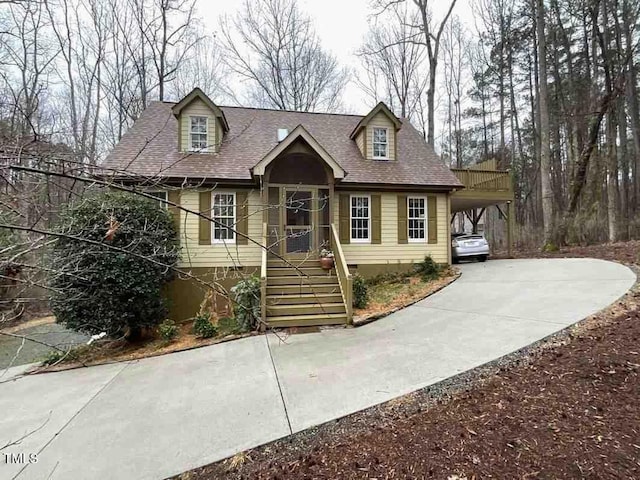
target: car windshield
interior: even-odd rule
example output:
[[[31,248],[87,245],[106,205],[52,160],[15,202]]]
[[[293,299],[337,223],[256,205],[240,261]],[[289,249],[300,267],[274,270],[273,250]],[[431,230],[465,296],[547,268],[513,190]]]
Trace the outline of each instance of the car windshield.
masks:
[[[484,239],[483,235],[479,234],[475,234],[455,233],[457,234],[452,234],[452,238],[461,239]]]

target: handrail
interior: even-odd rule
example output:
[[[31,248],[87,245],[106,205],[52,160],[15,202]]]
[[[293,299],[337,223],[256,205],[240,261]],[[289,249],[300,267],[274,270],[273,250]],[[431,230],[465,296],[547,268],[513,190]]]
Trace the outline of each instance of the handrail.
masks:
[[[474,170],[467,169],[450,169],[464,185],[465,189],[472,190],[497,191],[511,191],[513,187],[512,188],[510,173],[506,171]]]
[[[465,172],[483,172],[488,173],[505,174],[509,174],[511,170],[505,169],[501,170],[491,169],[466,168],[461,168],[453,167],[449,170],[456,172],[464,171]]]
[[[261,299],[261,319],[262,323],[261,327],[263,330],[266,326],[266,312],[267,274],[267,267],[268,251],[267,247],[268,237],[268,227],[266,222],[263,222],[262,241],[262,249],[261,270],[260,277]]]
[[[335,224],[331,224],[331,229],[334,257],[335,268],[345,305],[347,316],[347,320],[349,324],[353,324],[353,280],[352,275],[349,271],[339,238]]]

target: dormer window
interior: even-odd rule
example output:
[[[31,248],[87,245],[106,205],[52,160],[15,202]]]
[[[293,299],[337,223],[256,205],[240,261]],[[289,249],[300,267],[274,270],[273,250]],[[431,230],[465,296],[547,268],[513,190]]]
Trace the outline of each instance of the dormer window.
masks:
[[[359,121],[350,135],[350,138],[355,142],[363,157],[367,159],[384,160],[396,160],[396,154],[398,142],[398,132],[403,124],[396,116],[384,103],[381,102]]]
[[[225,135],[229,130],[229,126],[223,111],[216,105],[199,88],[195,88],[190,93],[172,107],[172,112],[178,122],[178,149],[183,152],[195,152],[218,153]]]
[[[199,151],[206,152],[208,149],[208,118],[204,116],[190,116],[190,151]]]
[[[379,127],[373,127],[373,158],[378,159],[389,159],[388,150],[388,129]]]

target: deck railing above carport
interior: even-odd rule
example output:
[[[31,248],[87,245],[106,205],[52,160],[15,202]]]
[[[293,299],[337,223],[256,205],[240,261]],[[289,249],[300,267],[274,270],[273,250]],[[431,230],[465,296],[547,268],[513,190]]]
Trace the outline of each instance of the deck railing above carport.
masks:
[[[468,169],[450,169],[464,185],[467,190],[495,191],[506,192],[512,190],[512,183],[509,171],[492,171]]]
[[[451,197],[451,210],[453,214],[457,212],[464,212],[472,223],[474,233],[478,223],[486,208],[490,206],[495,206],[506,221],[507,227],[507,242],[510,257],[512,253],[513,237],[513,228],[515,219],[514,204],[514,191],[512,178],[509,171],[495,169],[497,161],[487,161],[468,169],[458,169],[452,168],[451,170],[465,187],[455,190]],[[506,213],[499,205],[506,204]]]

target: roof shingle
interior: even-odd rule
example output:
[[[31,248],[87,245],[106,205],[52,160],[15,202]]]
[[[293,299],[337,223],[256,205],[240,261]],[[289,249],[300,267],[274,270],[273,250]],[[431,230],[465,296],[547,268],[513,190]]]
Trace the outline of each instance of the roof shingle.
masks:
[[[152,102],[106,158],[103,167],[113,170],[126,171],[128,175],[179,178],[186,177],[219,181],[231,180],[235,181],[252,180],[250,169],[277,145],[276,130],[283,127],[290,131],[301,124],[348,173],[342,183],[358,183],[388,185],[406,185],[444,187],[458,187],[462,186],[457,178],[444,164],[415,128],[409,122],[405,122],[397,134],[397,161],[385,161],[370,160],[363,158],[355,142],[348,137],[363,116],[270,110],[236,107],[220,107],[228,121],[230,130],[225,136],[218,153],[187,153],[178,151],[178,123],[172,112],[173,102]]]

